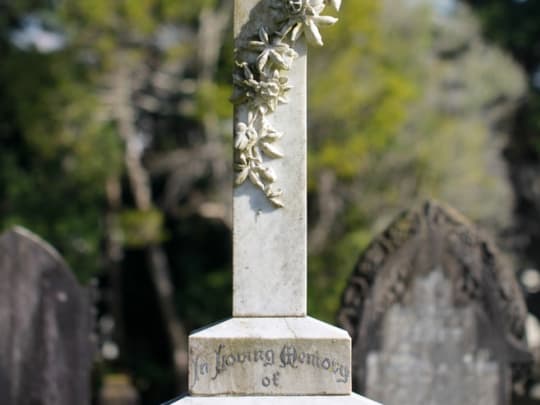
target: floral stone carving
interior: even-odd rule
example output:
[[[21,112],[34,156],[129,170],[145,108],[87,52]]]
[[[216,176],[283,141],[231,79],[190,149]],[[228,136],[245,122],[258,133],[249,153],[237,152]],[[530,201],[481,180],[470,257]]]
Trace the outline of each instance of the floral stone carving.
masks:
[[[247,122],[238,122],[235,129],[235,167],[236,175],[235,184],[239,186],[248,180],[262,191],[275,207],[283,207],[282,190],[276,187],[277,177],[273,169],[267,165],[269,160],[283,158],[285,153],[278,147],[278,141],[285,135],[269,124],[268,115],[274,113],[279,105],[288,103],[287,93],[291,88],[286,72],[290,70],[298,54],[293,48],[297,40],[304,35],[308,43],[318,46],[324,46],[319,27],[332,25],[339,21],[334,17],[321,15],[327,5],[331,5],[338,12],[340,8],[342,0],[274,0],[273,7],[282,17],[275,24],[280,28],[270,33],[266,27],[261,27],[256,37],[252,38],[236,50],[235,71],[233,75],[234,93],[231,100],[236,106],[245,105],[248,110]],[[248,61],[238,57],[247,53],[254,55],[253,60]]]

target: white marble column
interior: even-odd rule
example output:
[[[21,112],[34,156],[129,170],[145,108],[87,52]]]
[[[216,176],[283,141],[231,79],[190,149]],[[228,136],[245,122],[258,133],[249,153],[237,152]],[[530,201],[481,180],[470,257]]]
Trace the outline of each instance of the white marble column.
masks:
[[[234,190],[233,215],[234,220],[233,235],[233,265],[234,273],[233,316],[306,316],[307,237],[306,149],[307,142],[306,131],[306,43],[302,38],[293,46],[298,54],[289,71],[283,74],[292,88],[287,93],[288,103],[279,105],[276,111],[265,116],[272,127],[283,134],[282,138],[272,144],[283,153],[283,158],[270,159],[263,155],[265,165],[277,175],[273,186],[282,190],[283,208],[277,208],[258,187],[248,180]],[[268,1],[252,0],[235,0],[235,38],[237,47],[246,46],[250,39],[258,36],[258,31],[263,27],[270,32],[275,26],[271,13],[259,11],[267,6]],[[249,108],[244,104],[235,107],[235,123],[246,122]]]

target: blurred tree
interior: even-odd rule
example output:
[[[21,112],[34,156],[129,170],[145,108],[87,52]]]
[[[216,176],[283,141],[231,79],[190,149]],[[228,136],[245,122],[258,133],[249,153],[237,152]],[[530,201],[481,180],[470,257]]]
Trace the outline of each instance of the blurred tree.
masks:
[[[312,64],[311,145],[311,214],[310,307],[318,315],[331,320],[339,304],[334,297],[339,294],[359,252],[399,211],[424,198],[440,198],[457,207],[471,218],[498,234],[512,225],[513,195],[502,154],[506,130],[505,123],[523,95],[525,87],[523,73],[513,61],[497,48],[483,41],[476,20],[467,7],[457,3],[451,9],[435,7],[436,1],[395,2],[387,1],[344,3],[344,23],[328,34],[336,45],[331,57],[315,55],[316,61]]]
[[[215,80],[226,31],[232,15],[231,2],[201,1],[195,5],[163,0],[136,1],[98,1],[61,2],[52,10],[48,3],[18,1],[0,6],[7,11],[0,20],[2,59],[0,74],[1,101],[0,114],[5,119],[0,129],[2,187],[2,227],[19,222],[41,234],[59,248],[83,279],[97,274],[104,265],[108,270],[108,305],[116,320],[116,339],[121,349],[120,365],[137,366],[137,361],[130,361],[130,342],[123,338],[128,327],[123,321],[129,309],[122,302],[125,281],[126,249],[143,251],[155,290],[160,314],[166,328],[176,373],[177,391],[186,389],[187,350],[186,326],[178,311],[182,289],[176,288],[163,241],[175,237],[174,230],[166,230],[166,219],[178,222],[189,222],[198,217],[227,222],[225,206],[200,198],[200,194],[212,189],[218,196],[230,174],[223,151],[231,142],[223,142],[224,122],[229,122],[231,113],[227,98],[230,91],[228,80]],[[50,37],[55,34],[59,46],[50,47]],[[199,326],[200,319],[192,319],[187,327]],[[227,275],[219,283],[227,285]],[[105,255],[100,255],[103,242]],[[145,363],[138,370],[148,369]]]
[[[515,246],[523,253],[522,266],[540,268],[540,255],[537,246],[540,241],[540,189],[537,185],[540,176],[540,47],[537,42],[540,37],[540,2],[531,0],[468,0],[481,19],[486,37],[498,43],[509,52],[524,69],[528,77],[528,88],[526,99],[512,120],[512,135],[505,150],[509,164],[516,196],[516,212],[517,220],[513,238]]]
[[[519,255],[519,263],[526,291],[529,311],[536,316],[529,319],[529,328],[533,337],[537,320],[540,315],[540,294],[538,288],[526,280],[526,275],[537,277],[540,267],[540,253],[538,249],[540,242],[540,70],[540,48],[538,40],[540,36],[540,2],[531,0],[515,0],[511,1],[497,0],[467,0],[479,16],[483,24],[484,35],[502,46],[522,67],[527,75],[528,83],[526,97],[511,121],[511,136],[507,141],[505,153],[510,170],[515,197],[515,225],[508,236],[513,248]],[[540,378],[540,352],[532,340],[536,360],[530,392],[531,398],[529,403],[538,403],[540,399],[538,392],[538,382]]]

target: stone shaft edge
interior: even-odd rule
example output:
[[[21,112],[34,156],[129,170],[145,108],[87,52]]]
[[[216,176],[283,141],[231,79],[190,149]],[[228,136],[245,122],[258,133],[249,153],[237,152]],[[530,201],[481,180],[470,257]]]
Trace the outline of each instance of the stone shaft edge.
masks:
[[[300,38],[295,47],[300,56],[287,73],[292,88],[288,93],[289,103],[280,105],[275,112],[267,116],[268,123],[285,135],[274,145],[283,152],[284,158],[272,159],[264,163],[275,172],[277,179],[274,187],[283,190],[284,209],[276,209],[268,200],[262,191],[249,181],[234,189],[233,206],[233,315],[241,317],[305,316],[307,312],[307,120],[307,47],[304,40]],[[259,28],[275,25],[272,14],[261,9],[267,6],[268,1],[254,0],[235,0],[235,46],[239,46],[247,38],[257,38]],[[235,123],[247,121],[247,107],[239,104],[235,109]]]

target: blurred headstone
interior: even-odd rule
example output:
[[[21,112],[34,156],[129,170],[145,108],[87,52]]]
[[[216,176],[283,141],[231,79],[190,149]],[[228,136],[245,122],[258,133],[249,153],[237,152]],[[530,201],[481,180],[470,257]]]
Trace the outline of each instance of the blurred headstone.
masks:
[[[488,240],[464,218],[450,208],[433,202],[427,202],[419,208],[404,213],[380,236],[370,245],[361,257],[348,283],[339,317],[340,323],[353,336],[353,384],[358,390],[387,405],[508,405],[511,400],[514,370],[522,369],[531,359],[525,339],[526,306],[512,270]]]
[[[36,236],[21,228],[15,228],[0,236],[0,403],[8,405],[84,405],[90,403],[90,375],[93,355],[91,301],[89,291],[79,285],[70,269],[54,249]]]
[[[116,375],[110,375],[105,378],[103,386],[100,393],[100,405],[138,405],[138,396],[137,392],[131,383],[130,379],[127,375],[118,374]]]

